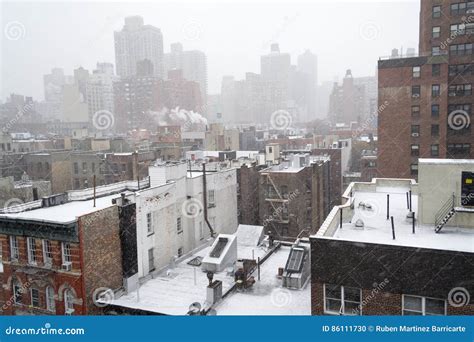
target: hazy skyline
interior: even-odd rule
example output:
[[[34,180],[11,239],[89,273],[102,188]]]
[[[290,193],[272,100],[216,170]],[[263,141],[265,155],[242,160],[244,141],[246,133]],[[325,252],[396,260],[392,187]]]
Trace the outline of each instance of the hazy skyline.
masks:
[[[2,3],[2,80],[0,95],[2,102],[11,92],[31,96],[40,101],[44,98],[43,75],[49,73],[52,67],[61,67],[70,76],[74,69],[81,66],[91,71],[99,60],[115,63],[113,31],[122,29],[124,16],[143,15],[145,23],[160,28],[163,34],[165,52],[169,51],[169,45],[174,42],[182,42],[185,49],[198,49],[207,54],[209,94],[219,93],[222,76],[232,75],[239,79],[245,78],[245,72],[260,72],[260,55],[268,53],[272,42],[279,43],[281,51],[291,53],[294,64],[297,56],[308,49],[318,56],[319,83],[343,77],[346,69],[351,69],[354,77],[375,75],[378,57],[389,55],[392,48],[418,47],[419,0],[394,2],[324,1],[303,2],[233,1],[210,1],[203,3],[186,1],[132,2],[17,2]],[[19,39],[10,39],[6,33],[7,25],[12,22],[19,23],[20,31]]]

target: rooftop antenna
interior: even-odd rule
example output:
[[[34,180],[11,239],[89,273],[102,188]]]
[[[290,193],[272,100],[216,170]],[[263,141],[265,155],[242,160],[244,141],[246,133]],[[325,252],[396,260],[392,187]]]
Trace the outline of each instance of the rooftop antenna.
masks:
[[[93,178],[93,206],[95,209],[96,205],[96,176],[94,173]]]
[[[393,240],[395,240],[395,234],[394,219],[392,215],[390,218],[391,219],[392,233]]]

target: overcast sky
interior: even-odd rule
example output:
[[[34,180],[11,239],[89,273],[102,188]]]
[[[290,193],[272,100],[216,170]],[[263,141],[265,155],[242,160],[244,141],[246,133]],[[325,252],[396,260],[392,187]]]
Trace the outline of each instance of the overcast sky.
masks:
[[[319,81],[331,81],[344,75],[346,69],[350,68],[354,77],[375,75],[376,65],[379,56],[389,55],[392,48],[418,47],[419,0],[389,1],[270,1],[265,0],[219,1],[156,1],[150,2],[112,2],[96,1],[80,2],[64,1],[42,2],[17,2],[2,3],[2,53],[0,63],[2,67],[0,94],[2,101],[12,92],[32,96],[41,101],[44,97],[42,75],[48,73],[52,67],[63,67],[66,74],[72,74],[72,69],[82,66],[92,71],[97,61],[115,62],[113,31],[122,29],[124,16],[141,15],[146,23],[161,28],[164,38],[165,52],[169,51],[170,43],[181,41],[186,49],[198,49],[204,51],[208,58],[209,93],[219,93],[222,75],[233,75],[238,79],[243,78],[246,71],[260,72],[260,55],[267,53],[272,42],[279,42],[281,51],[291,53],[293,63],[296,63],[296,56],[308,49],[319,56]]]

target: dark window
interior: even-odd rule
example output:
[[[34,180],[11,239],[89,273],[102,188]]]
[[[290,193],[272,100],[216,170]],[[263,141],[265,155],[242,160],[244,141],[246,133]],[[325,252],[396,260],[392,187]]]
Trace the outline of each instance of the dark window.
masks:
[[[414,136],[419,136],[420,130],[420,126],[418,125],[411,125],[411,135]]]
[[[412,175],[416,175],[418,172],[418,165],[417,163],[413,163],[412,165],[411,163],[410,170],[411,168],[411,173]]]
[[[439,64],[432,64],[432,76],[439,76],[440,74],[441,65]]]
[[[439,116],[439,105],[437,104],[433,104],[431,107],[431,116],[434,118],[438,118]]]
[[[432,18],[439,18],[441,15],[441,6],[433,6],[432,9]]]
[[[414,156],[419,156],[419,150],[420,148],[418,144],[412,144],[411,147],[411,155]]]
[[[448,144],[447,147],[447,151],[450,156],[459,157],[466,157],[470,155],[471,145],[469,144],[464,144],[458,143],[460,144]]]
[[[77,174],[79,173],[79,167],[77,162],[74,162],[74,173]]]
[[[452,97],[463,96],[470,96],[472,93],[472,85],[470,84],[460,84],[456,85],[450,85],[448,89],[448,96]]]
[[[39,295],[39,290],[34,288],[33,288],[30,290],[31,302],[32,307],[36,307],[36,308],[40,306]]]
[[[431,145],[431,156],[435,157],[439,156],[439,145],[437,144],[433,144],[435,145]]]
[[[416,105],[411,107],[411,111],[412,117],[419,117],[420,113],[420,106]]]
[[[421,87],[419,86],[412,86],[412,97],[416,98],[420,97]]]
[[[436,137],[439,136],[439,125],[437,124],[432,124],[431,127],[431,135],[432,137]]]
[[[435,84],[433,85],[432,86],[432,97],[436,97],[440,96],[440,86],[439,84]]]
[[[432,38],[439,38],[440,36],[440,27],[438,26],[434,26],[436,27],[432,27]]]

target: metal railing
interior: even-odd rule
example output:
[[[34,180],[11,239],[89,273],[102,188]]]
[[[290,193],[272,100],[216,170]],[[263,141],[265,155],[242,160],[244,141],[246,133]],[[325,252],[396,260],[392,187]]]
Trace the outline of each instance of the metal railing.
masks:
[[[456,199],[455,195],[453,193],[450,197],[443,205],[438,211],[435,216],[435,226],[437,227],[448,214],[450,211],[454,210]]]

